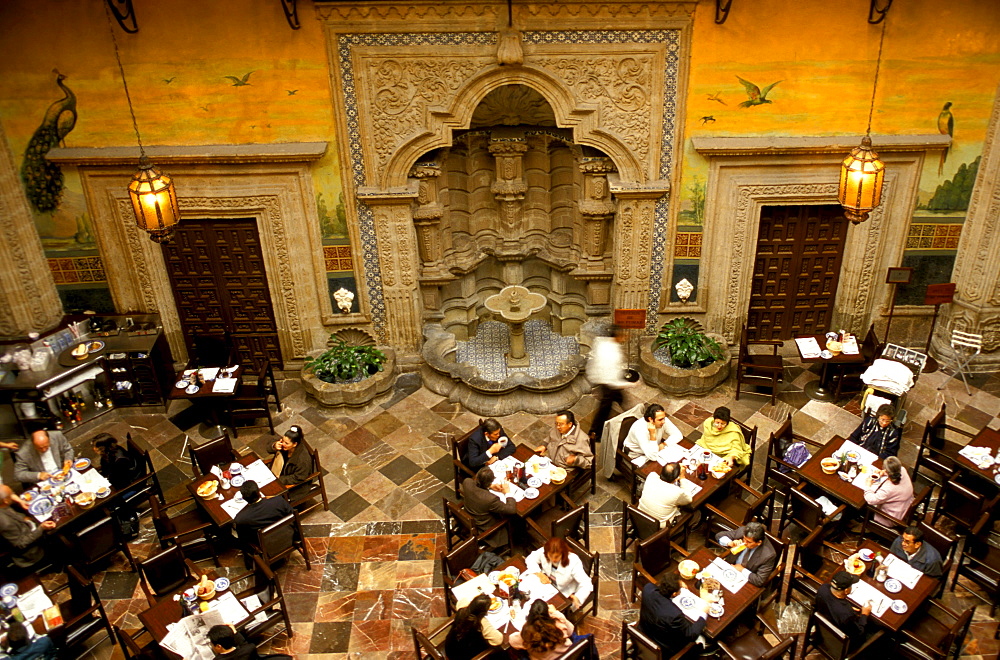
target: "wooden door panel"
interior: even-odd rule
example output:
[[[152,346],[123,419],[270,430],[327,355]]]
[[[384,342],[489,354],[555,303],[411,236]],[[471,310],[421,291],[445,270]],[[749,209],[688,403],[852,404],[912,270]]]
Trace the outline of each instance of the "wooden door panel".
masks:
[[[787,339],[795,335],[828,331],[837,289],[847,225],[839,206],[818,206],[762,207],[758,242],[751,287],[751,298],[747,320],[748,336],[753,339]]]

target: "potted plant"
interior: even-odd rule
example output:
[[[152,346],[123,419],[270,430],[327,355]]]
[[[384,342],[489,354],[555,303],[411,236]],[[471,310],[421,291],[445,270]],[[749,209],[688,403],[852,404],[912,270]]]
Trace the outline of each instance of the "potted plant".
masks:
[[[728,378],[730,371],[730,356],[727,344],[721,335],[705,332],[697,321],[688,317],[680,317],[664,322],[656,336],[644,338],[640,343],[639,370],[647,384],[653,385],[674,396],[706,394]]]
[[[305,360],[301,375],[304,388],[323,406],[364,406],[377,397],[390,394],[395,375],[395,353],[390,347],[376,347],[374,339],[364,331],[352,328],[339,331],[331,335],[326,348]]]

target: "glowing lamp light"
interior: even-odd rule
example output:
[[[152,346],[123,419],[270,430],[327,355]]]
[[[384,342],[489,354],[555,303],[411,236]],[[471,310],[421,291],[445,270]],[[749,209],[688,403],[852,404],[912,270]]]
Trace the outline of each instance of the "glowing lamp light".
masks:
[[[845,217],[856,225],[868,218],[871,211],[879,205],[881,199],[885,165],[873,149],[870,137],[866,135],[862,139],[861,145],[853,150],[842,164],[839,184],[838,199],[844,209]]]
[[[138,170],[129,183],[128,188],[138,226],[149,234],[151,240],[158,243],[167,242],[172,238],[175,226],[180,220],[179,206],[174,185],[170,176],[160,171],[143,155],[140,161]]]

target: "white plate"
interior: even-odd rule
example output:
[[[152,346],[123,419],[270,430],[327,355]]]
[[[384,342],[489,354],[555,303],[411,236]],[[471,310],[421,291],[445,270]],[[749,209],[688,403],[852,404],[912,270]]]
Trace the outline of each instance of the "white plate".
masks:
[[[897,579],[891,578],[886,580],[884,584],[886,591],[893,593],[899,593],[902,589],[902,585]]]
[[[823,349],[820,354],[820,357],[824,359],[829,359],[833,357],[833,355],[831,351]]]
[[[1000,474],[996,474],[998,475],[995,475],[994,480],[997,484],[1000,484]]]
[[[240,475],[234,475],[231,479],[231,486],[238,488],[245,483],[245,478]]]
[[[527,485],[532,488],[538,488],[542,485],[542,481],[537,477],[530,477],[527,481]]]
[[[180,380],[175,383],[175,387],[179,389],[186,389],[189,385],[190,383],[186,380]]]
[[[902,614],[906,612],[908,608],[906,603],[901,600],[897,599],[892,601],[890,607],[892,611],[898,614]]]
[[[534,499],[539,496],[539,492],[537,488],[530,487],[524,490],[524,494],[527,499]]]
[[[739,575],[735,569],[727,569],[723,571],[723,578],[727,581],[732,582],[738,579]]]
[[[18,585],[15,583],[9,583],[3,585],[0,589],[0,596],[5,597],[12,596],[18,593]]]
[[[865,549],[860,551],[859,552],[859,556],[862,560],[867,562],[872,561],[874,557],[874,553],[870,550]]]
[[[694,607],[695,601],[693,596],[684,596],[680,598],[680,607],[683,609],[689,609]]]
[[[230,584],[230,580],[225,577],[222,577],[215,579],[214,584],[217,592],[224,591],[229,588]]]
[[[190,385],[184,390],[188,394],[194,394],[198,392],[200,388],[196,385]]]
[[[720,618],[725,612],[724,608],[717,604],[713,604],[709,610],[709,615],[715,618]]]

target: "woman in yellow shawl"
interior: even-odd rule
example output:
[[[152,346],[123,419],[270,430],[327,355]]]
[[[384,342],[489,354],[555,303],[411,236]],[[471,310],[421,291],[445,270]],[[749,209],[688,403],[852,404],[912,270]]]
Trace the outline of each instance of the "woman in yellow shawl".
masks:
[[[731,411],[725,407],[718,407],[714,412],[712,417],[705,420],[703,424],[703,435],[696,443],[701,446],[726,459],[730,466],[737,464],[745,467],[751,459],[751,450],[745,440],[741,429],[736,423],[731,421]]]

